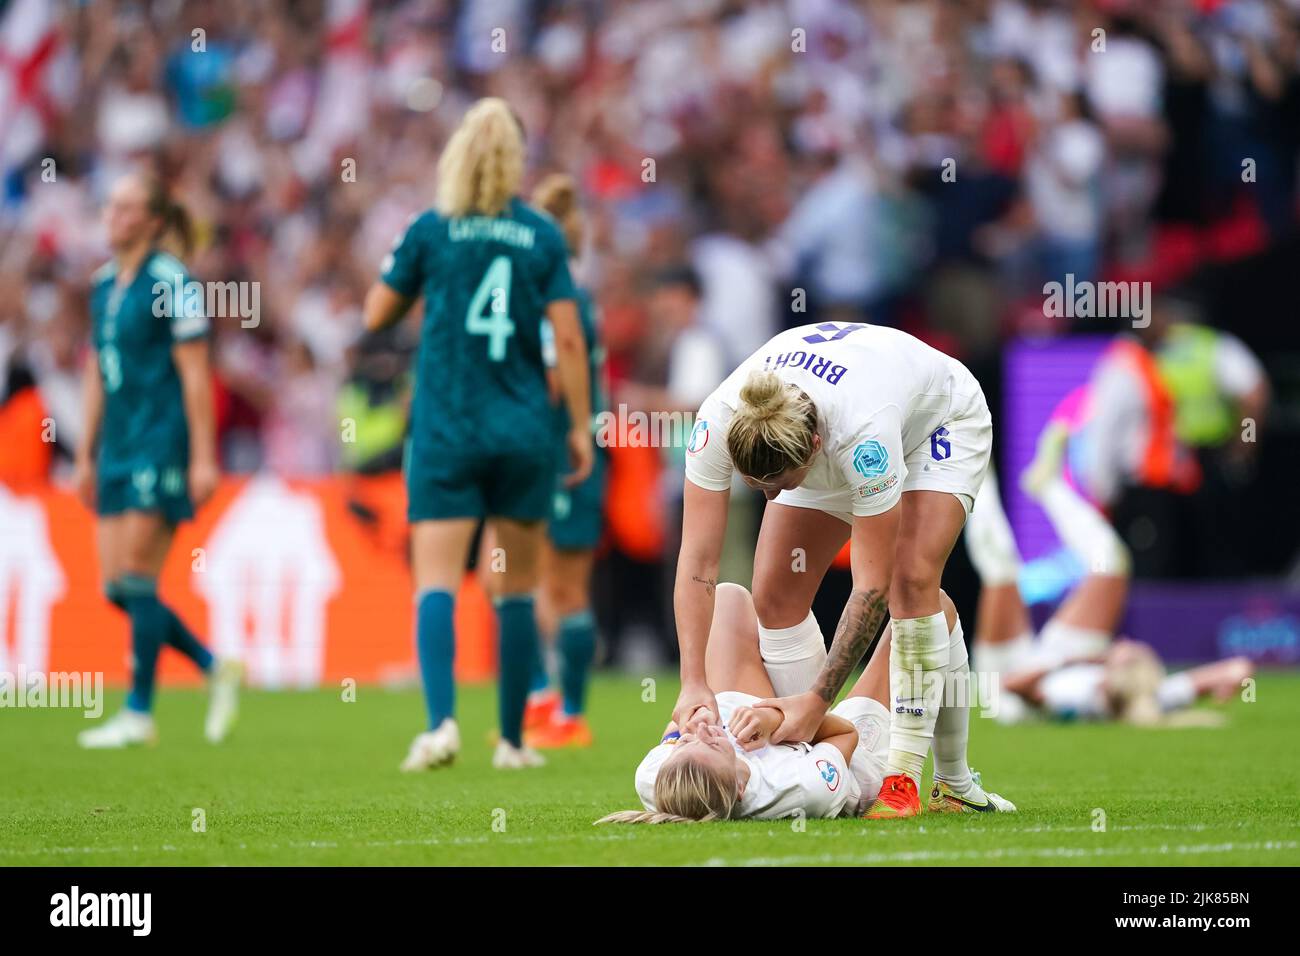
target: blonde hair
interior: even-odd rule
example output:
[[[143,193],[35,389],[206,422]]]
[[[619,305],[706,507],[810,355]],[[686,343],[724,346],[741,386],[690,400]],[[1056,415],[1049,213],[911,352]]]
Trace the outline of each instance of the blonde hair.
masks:
[[[761,480],[769,479],[788,470],[802,467],[811,459],[816,428],[816,410],[809,396],[793,385],[789,385],[773,372],[757,370],[750,373],[739,394],[740,402],[728,426],[726,440],[734,465],[744,476]]]
[[[618,811],[595,821],[596,825],[608,823],[683,823],[710,822],[730,818],[737,802],[737,783],[735,773],[717,773],[708,765],[683,754],[675,754],[662,764],[655,779],[654,796],[657,811]]]
[[[459,217],[475,214],[495,217],[518,191],[524,169],[524,142],[519,122],[505,101],[498,98],[485,98],[478,101],[465,115],[447,143],[439,159],[436,207],[443,216]]]
[[[551,215],[558,223],[564,236],[570,256],[577,256],[581,250],[584,235],[585,219],[579,207],[576,184],[570,174],[554,173],[545,177],[534,189],[531,196],[531,203]]]
[[[1105,666],[1104,689],[1116,717],[1121,721],[1141,726],[1155,725],[1161,721],[1162,711],[1157,698],[1158,689],[1165,675],[1164,667],[1153,651],[1145,645],[1130,641],[1121,641],[1113,650]]]

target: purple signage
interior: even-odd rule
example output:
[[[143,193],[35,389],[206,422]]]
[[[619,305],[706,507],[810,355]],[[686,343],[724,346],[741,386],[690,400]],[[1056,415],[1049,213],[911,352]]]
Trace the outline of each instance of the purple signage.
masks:
[[[1056,406],[1067,394],[1087,381],[1098,358],[1112,338],[1105,336],[1078,336],[1051,340],[1023,339],[1010,343],[1004,353],[1004,398],[999,439],[1001,446],[999,473],[1004,504],[1023,557],[1030,560],[1048,555],[1061,546],[1040,507],[1020,490],[1018,477],[1033,459],[1038,437]]]

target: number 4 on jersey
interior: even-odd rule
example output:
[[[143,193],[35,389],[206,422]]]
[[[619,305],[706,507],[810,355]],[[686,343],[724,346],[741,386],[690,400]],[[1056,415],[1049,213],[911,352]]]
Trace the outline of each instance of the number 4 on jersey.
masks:
[[[489,336],[488,352],[491,361],[501,361],[505,360],[508,343],[516,328],[509,316],[509,303],[512,272],[512,260],[507,256],[502,255],[495,258],[488,267],[471,300],[466,317],[466,330],[471,334]]]

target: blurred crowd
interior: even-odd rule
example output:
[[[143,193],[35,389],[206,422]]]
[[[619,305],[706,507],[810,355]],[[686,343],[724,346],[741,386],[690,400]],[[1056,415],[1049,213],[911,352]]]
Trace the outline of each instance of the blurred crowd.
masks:
[[[338,403],[361,407],[398,401],[412,331],[357,347],[360,299],[387,247],[411,212],[429,204],[438,149],[466,106],[481,94],[504,95],[527,127],[534,170],[567,169],[579,175],[594,228],[579,271],[601,302],[615,398],[693,408],[724,369],[786,324],[832,317],[866,317],[916,330],[961,356],[989,348],[1007,331],[1058,332],[1039,309],[1044,278],[1161,271],[1171,227],[1234,223],[1227,235],[1244,251],[1294,227],[1300,118],[1300,6],[1292,2],[1158,0],[1067,3],[1021,0],[641,0],[622,2],[137,0],[38,4],[17,0],[5,10],[4,203],[0,210],[0,384],[5,394],[32,380],[71,444],[77,427],[76,376],[87,328],[86,279],[106,255],[96,217],[108,185],[135,162],[155,164],[197,218],[200,243],[188,262],[199,279],[261,282],[259,324],[217,323],[223,454],[227,468],[309,475],[385,461],[383,448],[345,449],[339,440]],[[685,332],[710,358],[687,363],[674,344]]]

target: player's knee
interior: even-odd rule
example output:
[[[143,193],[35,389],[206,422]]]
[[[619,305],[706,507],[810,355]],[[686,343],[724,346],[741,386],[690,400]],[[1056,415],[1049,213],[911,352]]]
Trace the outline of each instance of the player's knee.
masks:
[[[752,597],[755,612],[760,626],[772,629],[780,629],[794,626],[802,622],[808,615],[809,605],[802,595],[781,587],[760,586],[756,583],[755,591]]]
[[[895,567],[891,583],[890,601],[892,606],[911,607],[921,604],[933,607],[933,600],[939,593],[940,576],[928,563],[915,560],[904,560]]]
[[[729,620],[752,619],[754,617],[753,600],[748,590],[738,584],[727,582],[718,584],[715,595],[715,617],[724,617]]]
[[[556,614],[561,617],[575,614],[587,609],[590,603],[586,592],[579,582],[568,580],[558,580],[553,578],[548,580],[546,589],[548,601]]]

